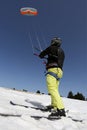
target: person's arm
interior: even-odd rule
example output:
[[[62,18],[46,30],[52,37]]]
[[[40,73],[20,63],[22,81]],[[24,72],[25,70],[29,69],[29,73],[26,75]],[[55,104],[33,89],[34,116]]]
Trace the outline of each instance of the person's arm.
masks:
[[[45,58],[43,57],[49,54],[49,47],[47,48],[40,53],[39,56],[41,58]]]

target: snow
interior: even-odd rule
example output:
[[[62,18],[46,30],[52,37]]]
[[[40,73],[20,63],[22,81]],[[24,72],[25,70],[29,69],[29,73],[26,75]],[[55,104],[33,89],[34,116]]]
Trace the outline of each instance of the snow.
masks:
[[[67,114],[67,116],[72,116],[74,120],[75,119],[82,120],[81,122],[79,121],[74,121],[70,118],[64,117],[61,118],[63,119],[52,121],[48,120],[44,118],[40,119],[41,120],[36,120],[32,118],[31,119],[31,115],[43,116],[47,116],[51,113],[47,112],[41,112],[40,110],[36,110],[31,108],[27,108],[18,106],[14,106],[9,103],[10,99],[11,100],[16,103],[26,105],[28,106],[39,107],[43,105],[49,105],[50,103],[50,96],[46,95],[42,95],[33,93],[19,91],[5,88],[0,87],[0,113],[15,114],[20,114],[23,116],[19,117],[14,117],[10,116],[8,117],[0,116],[0,130],[87,130],[87,101],[83,101],[71,99],[68,99],[63,97],[63,99],[66,110],[70,110],[69,111]],[[27,98],[28,102],[25,101]]]

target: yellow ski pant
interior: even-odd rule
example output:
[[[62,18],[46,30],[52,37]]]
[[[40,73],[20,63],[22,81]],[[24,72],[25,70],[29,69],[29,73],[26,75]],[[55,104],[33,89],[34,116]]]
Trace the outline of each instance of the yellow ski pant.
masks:
[[[64,109],[64,107],[62,99],[60,96],[59,91],[58,92],[60,80],[57,80],[56,78],[49,74],[47,74],[46,79],[47,87],[49,95],[50,93],[51,99],[51,104],[55,109],[59,108],[57,109]],[[51,68],[47,70],[49,71],[47,72],[52,72],[56,74],[57,74],[58,78],[62,78],[63,74],[63,71],[59,68]]]

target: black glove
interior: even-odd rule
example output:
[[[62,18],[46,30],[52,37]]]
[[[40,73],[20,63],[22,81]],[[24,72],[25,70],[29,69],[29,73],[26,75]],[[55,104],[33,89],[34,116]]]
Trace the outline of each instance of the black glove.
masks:
[[[44,58],[40,52],[39,56],[40,58]]]

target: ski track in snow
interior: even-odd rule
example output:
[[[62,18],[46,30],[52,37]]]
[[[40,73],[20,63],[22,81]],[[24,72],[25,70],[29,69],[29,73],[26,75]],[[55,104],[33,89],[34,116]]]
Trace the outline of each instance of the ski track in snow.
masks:
[[[31,116],[35,115],[38,116],[48,116],[49,114],[49,112],[41,112],[40,110],[36,110],[31,108],[27,108],[19,106],[14,106],[9,103],[10,101],[11,100],[16,103],[28,106],[36,107],[40,107],[45,105],[49,105],[50,103],[50,96],[46,95],[40,95],[32,93],[18,91],[5,88],[0,87],[0,113],[9,114],[21,114],[21,117],[14,117],[10,116],[4,117],[5,116],[0,116],[0,130],[87,130],[87,101],[83,101],[70,99],[64,98],[63,99],[65,106],[66,110],[69,110],[69,113],[67,113],[67,116],[70,116],[76,119],[82,120],[82,122],[76,122],[71,119],[66,117],[62,117],[62,119],[53,121],[48,120],[44,118],[39,119],[41,120],[36,120],[30,117]],[[24,101],[27,100],[28,102]]]

